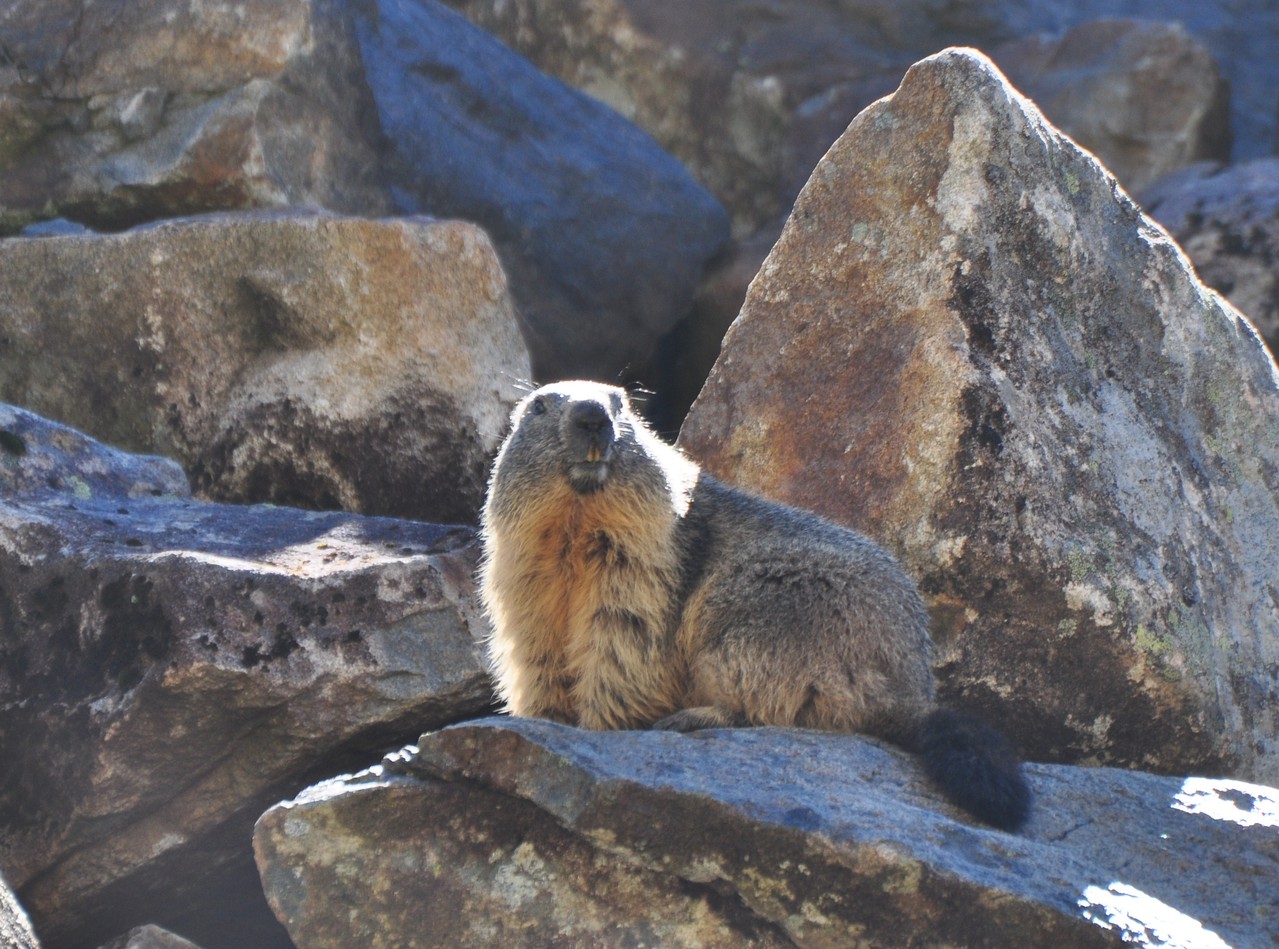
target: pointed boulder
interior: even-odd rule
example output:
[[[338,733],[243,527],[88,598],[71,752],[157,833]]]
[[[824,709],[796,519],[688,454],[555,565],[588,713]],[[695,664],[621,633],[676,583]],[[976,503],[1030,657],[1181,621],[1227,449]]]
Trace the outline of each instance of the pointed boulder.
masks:
[[[862,112],[819,164],[757,280],[681,433],[681,443],[713,473],[741,486],[863,529],[902,556],[932,606],[944,697],[1001,720],[1031,758],[1112,763],[1155,770],[1225,772],[1266,782],[1279,776],[1279,420],[1279,373],[1250,323],[1194,277],[1190,263],[1162,229],[1145,217],[1097,161],[1056,130],[976,51],[952,48],[913,66],[896,93]]]

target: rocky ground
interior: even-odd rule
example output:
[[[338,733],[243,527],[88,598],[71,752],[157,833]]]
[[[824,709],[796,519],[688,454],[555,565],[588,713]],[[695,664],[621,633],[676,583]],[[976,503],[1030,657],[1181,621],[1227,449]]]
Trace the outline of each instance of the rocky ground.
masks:
[[[1274,155],[1279,16],[1268,3],[854,3],[609,0],[58,2],[0,7],[0,478],[0,875],[0,943],[21,947],[603,945],[1274,945],[1279,917],[1279,373],[1264,341],[1279,342],[1279,160]],[[1030,762],[1037,812],[1016,837],[977,827],[938,798],[909,756],[871,740],[787,730],[590,734],[547,723],[491,718],[472,526],[508,409],[529,382],[571,375],[644,385],[654,421],[718,477],[863,529],[892,549],[919,581],[932,613],[943,696],[1003,726]]]

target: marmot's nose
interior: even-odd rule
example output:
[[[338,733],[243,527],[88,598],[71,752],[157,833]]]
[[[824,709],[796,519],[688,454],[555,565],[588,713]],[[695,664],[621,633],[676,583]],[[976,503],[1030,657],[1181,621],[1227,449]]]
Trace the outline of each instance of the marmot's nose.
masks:
[[[594,401],[581,401],[573,404],[569,411],[569,420],[571,424],[590,434],[600,434],[611,435],[611,427],[609,414],[602,405]]]

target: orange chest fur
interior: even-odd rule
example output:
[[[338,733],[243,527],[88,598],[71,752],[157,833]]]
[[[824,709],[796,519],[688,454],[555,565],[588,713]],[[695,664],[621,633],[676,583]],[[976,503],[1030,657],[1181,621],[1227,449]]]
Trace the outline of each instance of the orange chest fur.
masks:
[[[536,635],[542,652],[562,656],[571,664],[590,648],[595,619],[600,610],[625,610],[659,625],[668,613],[673,574],[669,539],[660,524],[644,523],[614,505],[579,502],[560,511],[560,516],[530,524],[519,551],[520,598],[530,618],[537,617],[529,631]]]

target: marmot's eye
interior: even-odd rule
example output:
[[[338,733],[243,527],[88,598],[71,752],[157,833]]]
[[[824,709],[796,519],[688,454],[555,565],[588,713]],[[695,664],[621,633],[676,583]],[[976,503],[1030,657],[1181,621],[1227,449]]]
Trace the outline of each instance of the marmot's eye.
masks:
[[[529,410],[532,415],[541,415],[545,413],[546,409],[545,400],[541,397],[537,397],[531,402]]]

